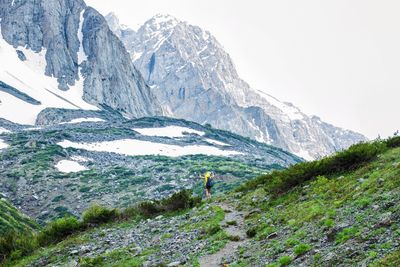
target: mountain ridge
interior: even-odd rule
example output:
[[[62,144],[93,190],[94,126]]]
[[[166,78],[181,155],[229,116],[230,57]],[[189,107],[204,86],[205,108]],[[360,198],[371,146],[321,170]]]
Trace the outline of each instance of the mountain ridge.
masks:
[[[320,126],[323,122],[312,117],[307,116],[292,104],[282,102],[262,92],[253,89],[239,77],[233,62],[229,55],[218,42],[214,36],[198,27],[179,20],[169,15],[157,15],[147,21],[136,31],[118,27],[119,19],[110,13],[106,18],[125,45],[133,61],[163,105],[168,107],[173,116],[191,120],[201,123],[210,123],[217,128],[227,129],[241,134],[291,151],[309,159],[319,157],[347,147],[353,143],[367,140],[361,134],[324,124],[325,128]]]

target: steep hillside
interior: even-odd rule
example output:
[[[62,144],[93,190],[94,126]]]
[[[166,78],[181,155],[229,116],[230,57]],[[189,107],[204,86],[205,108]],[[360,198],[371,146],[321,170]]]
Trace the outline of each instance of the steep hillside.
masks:
[[[192,188],[201,195],[202,181],[200,174],[208,170],[214,170],[220,177],[219,191],[226,191],[243,182],[273,169],[281,169],[302,160],[285,151],[253,141],[226,131],[218,130],[187,121],[160,117],[145,118],[134,120],[127,120],[115,111],[90,111],[47,109],[38,114],[37,127],[22,126],[5,121],[0,122],[2,149],[0,153],[0,175],[2,179],[0,189],[12,203],[26,213],[41,222],[67,214],[78,215],[92,203],[96,201],[108,206],[124,207],[145,199],[158,199],[166,197],[179,190]]]
[[[224,263],[235,266],[397,266],[400,246],[399,240],[400,226],[400,161],[400,137],[388,140],[358,145],[334,156],[314,162],[301,163],[287,169],[262,176],[249,182],[234,192],[206,201],[195,207],[179,213],[169,213],[157,216],[141,217],[140,209],[135,211],[133,217],[122,223],[117,222],[83,232],[56,245],[38,251],[28,258],[12,262],[7,262],[5,266],[39,266],[62,265],[95,266],[220,266]],[[180,198],[181,203],[188,203],[188,198]],[[147,210],[152,210],[150,205],[145,205]],[[170,200],[163,203],[167,207]]]
[[[1,198],[0,201],[0,236],[6,233],[14,231],[15,232],[29,232],[33,230],[37,230],[39,228],[38,224],[28,217],[20,212],[14,207],[5,199]]]
[[[121,27],[116,16],[110,13],[106,18],[112,30],[123,42],[130,53],[133,61],[162,104],[168,107],[171,114],[176,117],[191,120],[202,124],[209,123],[217,128],[229,130],[256,140],[280,147],[307,159],[317,158],[341,150],[366,138],[360,134],[339,128],[321,121],[318,117],[309,117],[296,107],[289,103],[284,103],[269,95],[253,89],[239,77],[233,62],[220,43],[207,31],[167,15],[157,15],[149,20],[135,32],[125,26]]]
[[[162,109],[139,73],[132,63],[129,55],[121,42],[110,30],[104,18],[94,9],[86,6],[83,0],[72,1],[66,0],[59,0],[22,1],[6,0],[0,2],[0,59],[2,63],[0,67],[0,117],[16,123],[34,125],[37,116],[44,108],[60,108],[94,110],[107,106],[119,111],[130,118],[159,115],[163,114]]]

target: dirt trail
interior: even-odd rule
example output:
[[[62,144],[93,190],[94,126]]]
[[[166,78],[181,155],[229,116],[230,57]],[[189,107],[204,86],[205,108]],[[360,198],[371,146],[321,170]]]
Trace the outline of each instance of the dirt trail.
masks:
[[[246,232],[244,225],[244,217],[243,213],[236,210],[230,205],[225,203],[218,204],[225,212],[225,216],[224,220],[220,224],[220,225],[228,235],[241,237],[239,241],[228,241],[224,248],[217,252],[213,254],[203,256],[199,259],[200,267],[216,267],[223,266],[224,260],[229,258],[233,256],[239,247],[244,244],[247,240]],[[238,225],[228,225],[227,227],[227,223],[232,221],[236,221]]]

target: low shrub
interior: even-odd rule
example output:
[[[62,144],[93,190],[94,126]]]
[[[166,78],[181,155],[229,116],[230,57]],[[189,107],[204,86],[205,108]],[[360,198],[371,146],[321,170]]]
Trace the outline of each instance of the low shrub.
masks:
[[[158,214],[178,211],[186,209],[191,208],[200,203],[201,199],[197,197],[193,197],[191,190],[184,190],[170,196],[170,197],[160,201],[146,201],[138,204],[137,208],[139,214],[145,217],[150,217],[158,215]]]
[[[82,267],[92,267],[104,265],[104,258],[100,256],[92,258],[80,258],[79,261],[79,266]]]
[[[188,190],[184,190],[174,194],[170,197],[162,201],[161,200],[161,205],[165,211],[174,211],[181,210],[193,207],[201,201],[200,199],[192,196],[192,192]]]
[[[285,242],[285,246],[288,247],[293,247],[298,244],[299,244],[299,241],[296,239],[292,238],[288,238]]]
[[[252,238],[256,236],[257,232],[257,227],[253,227],[251,228],[246,231],[246,235],[250,238]]]
[[[139,214],[145,217],[151,217],[161,213],[161,210],[158,203],[156,202],[148,201],[146,201],[139,203],[138,206],[137,206]]]
[[[336,238],[336,243],[338,244],[343,243],[352,238],[358,234],[358,229],[355,227],[349,227],[351,228],[346,228],[341,231],[342,232],[337,233]]]
[[[301,244],[297,245],[294,249],[294,253],[298,256],[302,255],[306,253],[310,250],[311,250],[312,247],[308,244]]]
[[[28,255],[34,250],[38,247],[36,236],[30,233],[19,233],[14,231],[10,231],[0,236],[0,265],[3,260],[10,259],[16,259]]]
[[[105,207],[103,207],[98,204],[94,204],[91,206],[83,213],[82,218],[84,224],[87,225],[96,225],[109,222],[115,220],[118,216],[119,213],[117,209],[109,209]]]
[[[237,242],[240,241],[240,236],[235,235],[232,235],[228,236],[228,239],[231,241]]]
[[[217,225],[210,225],[210,226],[206,228],[205,233],[206,231],[206,234],[211,236],[216,234],[217,233],[223,229],[219,226],[221,225],[215,224]]]
[[[227,221],[226,224],[232,226],[237,226],[237,221]]]
[[[324,227],[329,229],[333,227],[335,225],[335,221],[333,219],[327,218],[325,220],[324,218],[321,222],[321,223]]]
[[[289,256],[283,256],[279,258],[278,261],[281,267],[282,266],[287,266],[292,262],[292,258]]]
[[[385,141],[387,146],[391,148],[393,148],[400,147],[400,136],[396,136],[389,138]]]
[[[81,229],[81,225],[79,221],[74,217],[64,217],[66,218],[61,218],[54,221],[50,223],[40,232],[38,236],[38,240],[40,245],[47,245],[58,242],[62,240],[66,237],[76,232]]]

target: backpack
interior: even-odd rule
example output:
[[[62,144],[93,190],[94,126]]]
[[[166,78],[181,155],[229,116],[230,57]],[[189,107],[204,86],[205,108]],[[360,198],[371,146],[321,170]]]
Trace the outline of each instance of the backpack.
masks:
[[[211,177],[209,177],[206,184],[206,187],[212,187],[214,184],[215,183],[213,178]]]

